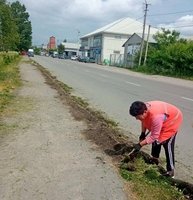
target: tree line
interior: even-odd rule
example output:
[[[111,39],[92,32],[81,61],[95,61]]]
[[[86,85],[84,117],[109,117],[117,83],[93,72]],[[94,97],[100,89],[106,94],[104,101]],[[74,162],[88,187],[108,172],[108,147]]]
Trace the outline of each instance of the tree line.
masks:
[[[29,19],[29,15],[27,11],[25,5],[23,5],[18,1],[16,1],[12,3],[10,3],[5,0],[0,0],[0,51],[11,51],[9,50],[18,51],[26,51],[31,47],[32,43],[32,27],[31,22]]]

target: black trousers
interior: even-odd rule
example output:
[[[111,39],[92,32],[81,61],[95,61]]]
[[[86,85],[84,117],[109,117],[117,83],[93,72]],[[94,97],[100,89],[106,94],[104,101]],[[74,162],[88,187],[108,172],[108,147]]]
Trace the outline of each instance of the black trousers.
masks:
[[[160,144],[157,144],[157,142],[152,143],[152,146],[151,155],[156,158],[159,158],[161,150],[161,146],[163,146],[165,151],[166,161],[166,167],[167,171],[169,171],[174,170],[175,166],[175,162],[174,151],[175,142],[176,134],[175,135],[171,137],[167,140]]]

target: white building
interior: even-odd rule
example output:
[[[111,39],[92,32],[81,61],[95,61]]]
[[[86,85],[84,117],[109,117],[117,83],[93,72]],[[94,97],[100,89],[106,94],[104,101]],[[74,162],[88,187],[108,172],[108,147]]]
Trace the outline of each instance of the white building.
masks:
[[[123,62],[124,50],[123,44],[124,44],[133,33],[141,34],[143,31],[143,23],[140,22],[130,18],[123,18],[114,22],[103,27],[83,36],[80,38],[81,42],[81,44],[80,51],[86,56],[95,57],[98,64],[104,63],[108,64],[110,62],[114,60],[118,60],[122,62]],[[158,30],[159,29],[153,28],[151,28],[151,34],[155,34]],[[145,33],[147,34],[148,30],[148,25],[146,25],[146,29]]]
[[[71,56],[75,55],[79,55],[80,44],[78,43],[72,43],[66,42],[62,42],[62,46],[63,44],[65,48],[64,52],[66,56],[70,58]]]

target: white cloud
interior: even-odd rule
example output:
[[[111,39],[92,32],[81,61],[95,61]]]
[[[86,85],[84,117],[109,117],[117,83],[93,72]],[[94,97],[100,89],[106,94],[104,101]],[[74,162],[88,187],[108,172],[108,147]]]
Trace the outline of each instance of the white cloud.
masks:
[[[193,15],[188,15],[184,16],[178,19],[175,24],[176,24],[176,27],[179,27],[181,32],[183,35],[192,36],[193,34]]]
[[[193,34],[193,15],[185,15],[187,16],[183,16],[177,19],[175,22],[167,24],[160,24],[157,26],[162,27],[163,27],[170,30],[175,30],[179,32],[183,36],[192,36]]]
[[[73,19],[71,20],[80,19],[91,19],[100,20],[107,17],[108,18],[114,18],[118,15],[122,15],[123,16],[129,13],[133,15],[137,16],[136,13],[142,14],[142,8],[141,10],[142,5],[141,1],[136,2],[132,0],[123,0],[119,1],[115,0],[105,0],[107,1],[101,0],[70,0],[72,1],[59,0],[55,1],[51,0],[47,0],[45,4],[45,0],[41,0],[30,2],[26,0],[21,1],[25,4],[29,11],[39,17],[42,16],[47,16],[48,18],[52,18]]]
[[[141,0],[137,2],[133,0],[119,0],[121,1],[113,0],[73,0],[69,1],[65,0],[42,0],[34,1],[24,0],[20,0],[26,7],[30,15],[34,32],[33,36],[39,35],[35,32],[39,31],[43,32],[46,39],[50,35],[56,35],[56,37],[65,38],[72,40],[77,38],[76,29],[79,29],[82,35],[87,33],[93,30],[116,20],[123,17],[128,16],[135,18],[139,16],[143,16],[143,12]],[[45,34],[46,29],[48,34]],[[42,38],[44,36],[39,36]]]
[[[51,35],[57,36],[55,37],[62,41],[65,37],[68,40],[77,40],[77,29],[80,30],[80,34],[81,36],[121,18],[126,17],[130,17],[134,19],[142,18],[141,19],[143,22],[144,10],[144,6],[145,0],[69,0],[40,0],[36,1],[24,0],[20,0],[21,3],[25,5],[30,15],[30,20],[32,21],[33,35],[33,40],[36,44],[46,42]],[[192,6],[192,0],[186,0],[186,3],[181,4],[181,0],[161,0],[146,0],[147,3],[151,5],[148,6],[148,13],[153,13],[162,12],[166,9],[166,12],[175,12],[178,6],[186,6],[188,10],[191,4]],[[162,25],[165,27],[177,26],[180,22],[184,24],[189,22],[192,20],[190,16],[187,16],[175,18],[170,24],[166,23],[166,21],[162,21]],[[154,16],[156,17],[149,18],[147,22],[154,26],[158,26],[161,22],[162,16]],[[185,31],[187,29],[185,27],[179,30]]]

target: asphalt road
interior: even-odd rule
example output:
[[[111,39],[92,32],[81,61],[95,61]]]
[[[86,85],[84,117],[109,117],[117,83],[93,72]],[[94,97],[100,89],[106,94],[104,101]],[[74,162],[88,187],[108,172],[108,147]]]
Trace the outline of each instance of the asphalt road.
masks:
[[[35,56],[33,59],[46,68],[61,81],[74,88],[75,94],[85,99],[93,106],[97,109],[103,111],[112,119],[119,123],[122,128],[128,131],[132,132],[132,134],[138,136],[140,132],[140,123],[128,115],[128,108],[133,101],[140,100],[144,101],[155,100],[162,100],[173,104],[179,107],[182,111],[184,115],[184,121],[176,141],[176,156],[177,164],[184,169],[178,173],[179,177],[186,176],[193,182],[193,178],[189,175],[193,172],[193,126],[193,82],[189,81],[185,81],[177,79],[157,76],[149,76],[131,72],[127,70],[119,68],[87,63],[81,63],[76,61],[66,60],[62,60],[54,58],[41,56]]]

